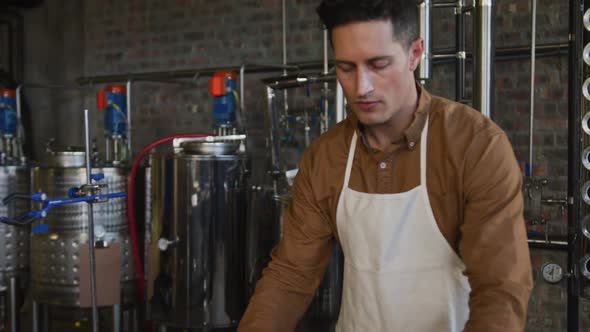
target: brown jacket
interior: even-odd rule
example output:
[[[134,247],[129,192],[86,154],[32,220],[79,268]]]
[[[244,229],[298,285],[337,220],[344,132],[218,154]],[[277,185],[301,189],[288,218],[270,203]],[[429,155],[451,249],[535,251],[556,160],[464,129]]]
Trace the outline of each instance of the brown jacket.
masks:
[[[465,273],[472,288],[469,301],[470,315],[464,331],[523,331],[526,320],[527,306],[532,287],[531,265],[523,215],[522,182],[521,173],[510,144],[504,132],[494,123],[469,107],[431,94],[418,86],[420,98],[413,122],[405,132],[405,139],[393,144],[393,152],[387,153],[370,148],[364,139],[357,147],[349,187],[357,191],[372,193],[397,193],[410,190],[419,184],[419,161],[420,134],[428,114],[429,124],[427,162],[427,187],[432,209],[440,231],[462,259],[466,267]],[[239,327],[239,332],[292,331],[306,310],[329,262],[333,245],[338,239],[336,224],[336,210],[342,186],[348,152],[354,130],[362,137],[355,117],[352,113],[348,118],[314,141],[302,156],[298,175],[292,189],[293,203],[284,216],[283,238],[273,251],[271,262],[264,272]]]

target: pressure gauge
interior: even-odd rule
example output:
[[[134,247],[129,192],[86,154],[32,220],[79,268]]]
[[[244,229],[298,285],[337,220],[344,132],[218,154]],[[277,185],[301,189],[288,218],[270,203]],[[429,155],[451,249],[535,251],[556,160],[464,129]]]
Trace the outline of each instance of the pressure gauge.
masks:
[[[560,282],[563,278],[563,271],[561,267],[557,264],[553,263],[547,263],[542,266],[541,271],[542,269],[542,275],[545,281],[549,283],[556,283]]]

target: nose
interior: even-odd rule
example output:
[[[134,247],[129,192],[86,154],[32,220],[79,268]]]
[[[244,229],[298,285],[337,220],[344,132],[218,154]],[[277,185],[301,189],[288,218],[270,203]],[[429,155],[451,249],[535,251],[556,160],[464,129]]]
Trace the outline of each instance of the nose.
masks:
[[[373,83],[373,78],[371,72],[360,67],[357,71],[356,84],[356,90],[357,96],[364,96],[369,94],[374,90]]]

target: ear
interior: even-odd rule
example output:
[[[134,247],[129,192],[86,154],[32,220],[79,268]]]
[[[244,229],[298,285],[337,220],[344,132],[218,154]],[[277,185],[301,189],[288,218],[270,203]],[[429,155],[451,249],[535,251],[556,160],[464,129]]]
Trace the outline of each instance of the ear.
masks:
[[[409,64],[410,68],[409,68],[412,72],[415,71],[421,60],[424,52],[424,40],[421,38],[418,39],[412,42],[409,49]]]

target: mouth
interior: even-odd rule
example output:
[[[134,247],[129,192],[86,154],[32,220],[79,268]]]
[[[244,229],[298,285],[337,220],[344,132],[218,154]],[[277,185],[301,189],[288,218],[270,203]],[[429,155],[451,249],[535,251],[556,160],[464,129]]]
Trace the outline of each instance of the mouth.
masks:
[[[370,111],[377,107],[379,104],[379,102],[377,101],[359,101],[355,102],[355,104],[360,110],[365,111]]]

